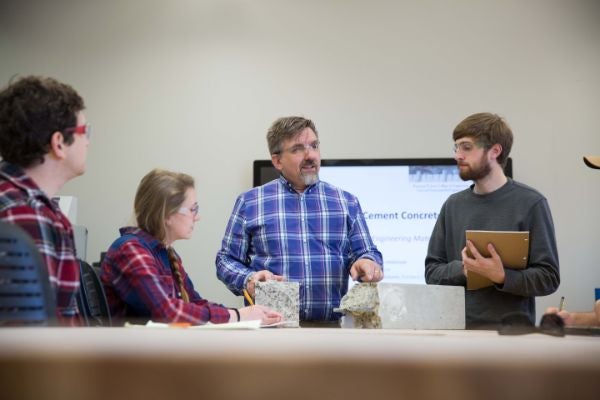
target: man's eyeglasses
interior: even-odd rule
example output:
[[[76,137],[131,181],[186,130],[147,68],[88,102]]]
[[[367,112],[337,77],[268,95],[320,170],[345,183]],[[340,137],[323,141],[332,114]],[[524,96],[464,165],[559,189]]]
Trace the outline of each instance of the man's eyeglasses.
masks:
[[[196,202],[193,206],[189,207],[181,207],[178,209],[178,213],[185,215],[191,215],[194,217],[196,217],[198,215],[199,211],[199,206]]]
[[[471,152],[474,148],[478,147],[482,147],[477,143],[475,142],[465,141],[464,141],[453,144],[453,149],[454,153],[456,153],[460,152],[463,154]]]
[[[319,150],[320,142],[316,141],[309,144],[297,144],[289,148],[284,150],[294,155],[298,155],[307,152],[312,151],[310,150],[315,151],[315,152]]]
[[[91,126],[88,122],[86,124],[74,127],[64,129],[66,133],[67,132],[77,134],[84,135],[89,139],[91,135]]]

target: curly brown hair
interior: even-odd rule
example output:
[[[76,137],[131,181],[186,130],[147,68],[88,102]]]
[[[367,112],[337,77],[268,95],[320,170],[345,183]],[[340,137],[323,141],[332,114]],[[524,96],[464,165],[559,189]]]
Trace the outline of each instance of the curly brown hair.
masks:
[[[83,99],[72,87],[49,77],[29,76],[19,79],[9,85],[0,92],[0,156],[6,161],[22,167],[29,167],[33,165],[43,163],[44,157],[48,152],[51,138],[56,131],[62,132],[65,143],[69,145],[73,142],[73,133],[66,129],[76,126],[77,114],[85,108]]]

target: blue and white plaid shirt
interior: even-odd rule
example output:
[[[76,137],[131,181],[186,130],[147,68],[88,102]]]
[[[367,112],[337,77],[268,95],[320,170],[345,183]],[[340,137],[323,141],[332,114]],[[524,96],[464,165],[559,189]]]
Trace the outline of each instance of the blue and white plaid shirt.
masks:
[[[369,258],[383,267],[383,257],[372,241],[358,199],[351,194],[322,181],[310,186],[302,193],[297,193],[282,175],[280,178],[241,194],[237,199],[222,242],[222,247],[216,258],[217,276],[234,294],[241,295],[247,278],[253,272],[266,269],[275,274],[284,276],[287,281],[300,282],[300,320],[338,320],[340,315],[332,311],[338,307],[342,296],[347,292],[350,267],[358,258]]]

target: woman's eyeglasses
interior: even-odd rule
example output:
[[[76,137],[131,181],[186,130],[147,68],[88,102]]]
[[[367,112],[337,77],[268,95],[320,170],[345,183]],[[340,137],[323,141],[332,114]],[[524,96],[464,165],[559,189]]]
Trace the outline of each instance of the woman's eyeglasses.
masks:
[[[191,215],[194,217],[196,217],[198,215],[199,211],[199,206],[196,202],[193,206],[189,207],[181,207],[178,209],[178,213],[185,215]]]

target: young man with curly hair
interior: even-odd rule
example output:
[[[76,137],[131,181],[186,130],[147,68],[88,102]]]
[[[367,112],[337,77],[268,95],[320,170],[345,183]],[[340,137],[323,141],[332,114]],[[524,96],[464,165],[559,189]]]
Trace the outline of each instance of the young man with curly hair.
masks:
[[[90,128],[83,113],[84,101],[72,87],[51,78],[28,76],[15,81],[0,92],[0,191],[0,219],[21,226],[32,238],[43,256],[56,297],[57,319],[61,325],[79,325],[79,314],[76,302],[76,293],[79,287],[79,266],[75,253],[73,231],[71,224],[52,199],[66,182],[84,173],[89,141]]]

